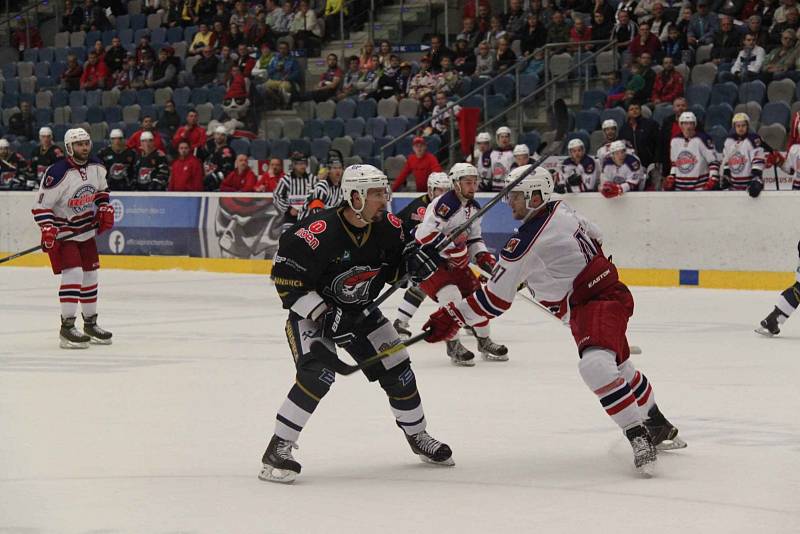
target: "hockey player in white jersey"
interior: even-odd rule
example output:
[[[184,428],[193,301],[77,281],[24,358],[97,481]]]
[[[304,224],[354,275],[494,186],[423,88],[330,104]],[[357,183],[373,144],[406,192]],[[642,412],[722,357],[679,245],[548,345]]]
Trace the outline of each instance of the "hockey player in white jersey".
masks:
[[[697,132],[697,120],[693,112],[683,112],[678,119],[681,134],[671,139],[670,150],[671,167],[670,173],[664,180],[663,190],[695,190],[712,189],[719,184],[719,160],[711,138],[703,132]]]
[[[786,172],[793,176],[793,190],[800,190],[800,143],[793,143],[789,148],[785,157],[779,151],[775,151],[767,156],[767,162],[772,165],[778,165]],[[793,126],[796,122],[796,132],[795,136],[800,137],[800,122],[796,115],[793,121]]]
[[[605,136],[605,142],[598,150],[596,156],[597,162],[601,165],[604,160],[610,155],[611,144],[618,140],[618,125],[616,121],[612,119],[607,119],[600,125]],[[631,154],[635,154],[634,147],[626,140],[622,140],[626,146],[626,150]]]
[[[760,327],[755,330],[759,334],[770,337],[780,334],[780,327],[792,314],[800,305],[800,257],[795,274],[796,281],[793,285],[782,292],[772,312],[760,323]],[[800,240],[797,246],[798,252],[798,256],[800,256]]]
[[[64,144],[68,157],[57,161],[46,170],[32,212],[36,223],[40,226],[42,248],[48,254],[54,274],[62,276],[59,294],[61,313],[60,346],[64,348],[88,348],[89,343],[111,344],[113,334],[97,326],[97,304],[99,259],[94,235],[109,230],[114,225],[114,209],[109,203],[109,192],[106,180],[106,170],[100,161],[90,156],[92,144],[89,134],[80,127],[66,131]],[[75,326],[78,303],[81,307],[84,329],[81,333]],[[65,240],[56,240],[59,236],[79,234]]]
[[[428,296],[440,304],[453,303],[474,292],[480,285],[478,279],[469,267],[470,258],[484,271],[491,272],[496,262],[495,257],[486,248],[481,233],[481,222],[479,218],[467,230],[456,237],[452,243],[440,252],[445,261],[439,266],[434,274],[420,283],[420,289]],[[457,163],[451,169],[449,175],[454,189],[433,200],[427,208],[422,223],[416,228],[415,239],[420,245],[427,245],[448,235],[465,222],[480,208],[474,197],[478,187],[477,169],[469,163]],[[508,361],[507,347],[494,343],[490,338],[489,320],[472,324],[478,343],[478,350],[487,361]],[[447,353],[454,365],[474,366],[474,354],[463,346],[455,331],[447,340]]]
[[[521,284],[525,284],[537,300],[569,324],[579,352],[579,371],[586,384],[598,397],[607,414],[622,428],[633,448],[635,469],[649,476],[656,460],[656,448],[680,448],[686,444],[677,437],[678,430],[666,420],[656,404],[653,389],[644,375],[632,365],[626,334],[627,324],[635,306],[630,291],[618,278],[617,270],[600,248],[602,238],[600,229],[561,201],[549,201],[555,183],[547,170],[538,168],[512,189],[507,198],[514,219],[523,223],[508,240],[488,284],[459,302],[445,305],[433,313],[424,327],[430,331],[427,341],[434,342],[445,339],[461,326],[480,323],[497,317],[509,309]],[[508,179],[510,183],[528,169],[523,167],[512,172]]]
[[[482,132],[476,136],[476,146],[472,156],[468,158],[468,162],[473,164],[477,169],[482,190],[491,190],[492,176],[492,165],[491,158],[492,150],[490,133]]]
[[[562,180],[555,185],[555,191],[562,194],[565,192],[580,192],[596,191],[598,186],[599,174],[599,167],[596,161],[586,153],[585,145],[582,140],[577,138],[571,140],[568,144],[569,157],[565,158],[559,166],[559,174]]]
[[[637,156],[628,153],[624,142],[620,140],[613,142],[610,148],[610,155],[602,163],[600,191],[606,199],[620,196],[626,192],[640,190],[645,181],[644,173],[641,162]]]
[[[510,170],[529,164],[531,159],[530,148],[525,144],[517,144],[514,148],[512,152],[514,161],[511,165]]]
[[[513,147],[511,141],[511,131],[509,127],[504,126],[497,129],[496,134],[496,146],[491,153],[491,166],[492,170],[491,183],[481,183],[481,191],[500,191],[504,186],[506,177],[510,170],[514,160],[513,151]]]
[[[762,138],[758,134],[750,131],[750,120],[748,115],[744,113],[738,113],[733,116],[732,123],[734,132],[725,140],[722,159],[723,173],[721,188],[727,188],[737,191],[747,190],[751,197],[758,197],[763,188],[763,180],[762,176],[765,160]]]

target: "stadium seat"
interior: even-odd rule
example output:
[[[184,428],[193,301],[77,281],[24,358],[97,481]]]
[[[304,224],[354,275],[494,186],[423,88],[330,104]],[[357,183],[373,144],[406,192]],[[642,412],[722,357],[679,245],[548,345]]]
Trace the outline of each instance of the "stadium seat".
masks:
[[[620,63],[615,57],[616,51],[610,50],[597,54],[595,66],[600,75],[609,74],[619,69]]]
[[[267,160],[269,157],[269,153],[270,149],[269,142],[263,139],[253,139],[250,143],[250,154],[254,159],[259,160]]]
[[[540,134],[536,131],[531,131],[521,135],[518,142],[521,144],[527,145],[531,153],[532,154],[536,152],[541,144],[541,138]]]
[[[71,109],[67,106],[62,106],[60,107],[55,107],[54,111],[53,124],[68,124],[70,121]]]
[[[507,106],[507,102],[506,98],[502,95],[489,95],[487,99],[487,113],[489,117],[493,118],[501,114]]]
[[[194,107],[198,114],[198,122],[202,125],[206,125],[212,120],[214,107],[210,102],[206,102]],[[157,108],[163,109],[163,106],[157,106]]]
[[[78,45],[72,45],[77,46],[83,45],[89,48],[94,48],[95,42],[98,41],[102,41],[102,31],[90,31],[85,34],[85,42],[83,42]]]
[[[71,119],[73,123],[81,123],[87,121],[87,116],[88,108],[84,105],[71,106],[70,105],[71,113]]]
[[[590,134],[589,154],[594,155],[596,154],[598,149],[605,144],[605,135],[602,130],[596,130]]]
[[[59,62],[63,64],[66,62],[69,52],[69,48],[56,48],[54,52],[55,61]],[[63,73],[63,68],[62,71]]]
[[[285,160],[289,158],[289,139],[277,139],[272,141],[271,142],[271,156],[279,158]]]
[[[373,117],[367,120],[365,131],[367,135],[370,135],[376,138],[385,136],[387,125],[387,120],[383,117]]]
[[[706,109],[708,108],[698,105],[689,107],[689,111],[694,113],[698,121],[702,123],[705,119]]]
[[[142,5],[142,0],[131,0],[127,2],[127,9],[129,15],[137,15],[141,13]]]
[[[151,30],[151,42],[154,44],[163,44],[167,42],[166,40],[167,36],[167,32],[165,28],[159,27]]]
[[[309,120],[314,118],[314,114],[315,104],[313,101],[305,101],[301,102],[296,102],[291,105],[297,114],[297,116],[305,121]]]
[[[568,151],[567,150],[568,143],[573,139],[579,139],[583,142],[585,147],[590,146],[590,139],[589,134],[583,131],[579,130],[577,131],[573,131],[568,133],[564,139],[562,153],[566,155]]]
[[[708,134],[711,138],[715,146],[715,149],[720,153],[724,147],[725,140],[728,135],[728,130],[720,125],[716,125],[712,127],[709,127],[707,122],[706,129]]]
[[[757,130],[760,120],[762,108],[761,105],[756,102],[748,102],[744,103],[741,103],[736,106],[734,113],[745,113],[749,116],[752,129]]]
[[[328,138],[334,139],[343,135],[344,135],[344,122],[340,119],[328,119],[323,121],[323,127],[324,133]]]
[[[119,93],[118,104],[119,106],[123,107],[135,104],[137,103],[137,95],[136,91],[130,90],[124,90]]]
[[[117,30],[124,30],[130,28],[130,17],[127,15],[117,15],[115,19],[115,26]]]
[[[147,116],[154,118],[154,119],[158,117],[158,113],[155,105],[151,104],[145,104],[140,106],[141,108],[140,115],[143,119],[146,115]],[[180,116],[186,116],[185,115]]]
[[[723,104],[724,103],[732,107],[733,107],[737,104],[738,98],[739,88],[737,84],[733,82],[727,82],[723,83],[718,83],[713,85],[712,87],[709,105]]]
[[[226,92],[226,89],[224,85],[216,85],[208,89],[208,101],[214,105],[221,105],[224,99],[224,96]]]
[[[191,104],[196,105],[209,101],[209,92],[207,88],[202,87],[191,90],[190,101]]]
[[[354,140],[353,149],[353,154],[362,158],[372,157],[374,152],[375,144],[375,139],[371,136],[361,136],[363,137],[358,137]]]
[[[785,128],[780,124],[775,123],[770,125],[762,126],[758,129],[758,134],[762,137],[766,144],[777,150],[782,149],[785,145],[787,132]]]
[[[172,99],[173,90],[169,87],[163,87],[155,90],[154,95],[154,103],[161,106],[165,105],[168,101]]]
[[[132,29],[135,31],[145,29],[147,24],[147,19],[145,15],[139,14],[134,15],[130,15],[129,21],[131,30]],[[138,45],[138,39],[137,42]]]
[[[601,123],[606,120],[611,119],[616,120],[619,130],[626,120],[626,116],[625,111],[620,108],[609,108],[601,112]]]
[[[769,102],[783,102],[789,104],[791,104],[795,98],[797,88],[795,82],[789,78],[785,78],[781,80],[772,81],[767,88],[767,97]]]
[[[302,136],[313,140],[313,139],[324,136],[323,125],[323,121],[316,119],[310,119],[304,121]]]
[[[413,136],[405,136],[397,141],[394,146],[396,155],[401,155],[406,156],[412,153],[412,146]]]
[[[349,99],[345,99],[340,101],[336,103],[336,109],[335,116],[343,120],[354,118],[357,106],[354,101]]]
[[[534,92],[539,84],[539,77],[534,74],[520,74],[520,96],[523,97],[527,96]]]
[[[50,91],[40,91],[36,93],[35,108],[49,108],[52,110],[53,104],[53,93]]]
[[[154,33],[156,29],[160,29],[161,25],[163,21],[163,17],[161,13],[155,13],[147,15],[146,27]]]
[[[705,128],[710,129],[716,126],[722,127],[726,132],[731,126],[731,119],[733,115],[733,110],[730,105],[724,103],[710,106],[707,111],[705,122]]]
[[[399,137],[407,131],[410,127],[409,120],[405,117],[401,116],[399,117],[390,117],[387,121],[386,135],[390,137],[395,138]]]
[[[686,97],[690,107],[694,106],[707,107],[711,94],[711,86],[700,84],[695,84],[688,87],[686,91]]]
[[[356,118],[349,119],[345,121],[345,127],[344,129],[345,135],[349,136],[355,139],[356,138],[364,135],[365,119],[361,117],[354,117]]]
[[[172,99],[176,106],[183,105],[188,105],[190,101],[192,92],[191,88],[183,87],[173,90],[172,95]]]
[[[74,46],[69,48],[69,54],[74,54],[77,58],[79,63],[83,64],[87,58],[87,52],[85,46]]]
[[[124,136],[129,139],[135,132],[139,130],[140,126],[140,122],[125,122],[123,130]]]
[[[301,138],[295,139],[289,139],[289,150],[290,154],[296,152],[300,152],[303,154],[310,155],[311,151],[311,146],[309,140]]]
[[[98,106],[102,105],[102,92],[103,91],[99,90],[86,91],[85,104],[88,106]]]
[[[131,29],[125,29],[118,32],[121,42],[123,46],[128,45],[133,43],[134,35],[134,31]]]
[[[600,111],[593,109],[589,109],[587,110],[582,110],[577,112],[575,117],[576,125],[576,129],[585,130],[588,134],[596,130],[600,127]]]
[[[573,57],[568,53],[551,54],[549,63],[550,73],[553,78],[563,74],[569,72],[573,65]]]
[[[250,155],[250,141],[245,138],[235,138],[230,141],[230,146],[237,155],[241,154]]]
[[[141,107],[137,104],[125,106],[122,109],[122,113],[123,121],[128,124],[133,123],[138,123],[140,118]]]
[[[703,64],[708,62],[711,58],[711,52],[714,45],[709,44],[705,45],[702,45],[697,48],[695,59],[695,64]]]
[[[54,49],[65,49],[69,47],[70,36],[70,32],[60,32],[55,34],[54,39]]]
[[[34,48],[28,48],[23,51],[23,61],[27,62],[36,63],[38,60],[38,49]]]
[[[311,138],[311,154],[315,157],[320,160],[325,160],[331,145],[331,141],[330,138],[323,136],[319,136],[321,137]]]
[[[73,108],[75,107],[84,105],[85,101],[85,93],[82,91],[73,91],[69,93],[69,106]]]
[[[33,73],[37,78],[49,76],[50,72],[50,63],[46,61],[42,61],[35,64]]]
[[[362,117],[365,121],[377,115],[377,102],[372,98],[364,100],[359,100],[357,104],[357,109],[356,113],[357,117]]]
[[[55,60],[54,49],[51,47],[46,47],[38,49],[38,61],[43,62],[51,63]]]
[[[169,28],[167,30],[166,41],[170,43],[174,43],[184,41],[183,28],[179,26],[175,27]]]
[[[403,117],[416,119],[419,113],[419,101],[415,99],[411,98],[404,98],[399,102],[398,107],[398,115]]]
[[[87,36],[86,32],[79,31],[77,32],[71,32],[69,39],[69,45],[71,48],[80,47],[84,47],[86,42],[86,36]]]
[[[142,28],[138,29],[133,29],[134,33],[133,40],[133,42],[136,46],[144,36],[145,37],[149,36],[149,32],[150,31],[145,28]],[[156,48],[155,46],[152,48]]]
[[[702,64],[698,64],[694,66],[691,72],[691,84],[702,84],[710,86],[714,83],[717,73],[717,68],[715,64],[711,63],[706,63]]]
[[[4,79],[7,80],[13,79],[17,74],[17,64],[13,62],[9,63],[4,63],[2,66],[2,73]]]
[[[402,155],[388,157],[384,160],[383,169],[390,181],[394,180],[399,174],[405,165],[407,159]],[[414,181],[412,175],[408,175],[407,182],[408,184],[408,180]]]
[[[344,166],[347,167],[351,165],[356,165],[361,164],[363,163],[363,159],[359,156],[355,155],[347,157],[344,158]]]
[[[484,99],[482,94],[476,94],[465,98],[462,103],[463,107],[483,109],[484,107]]]
[[[773,124],[781,124],[784,128],[788,127],[790,115],[790,107],[785,102],[769,102],[763,107],[760,119],[762,126],[767,126]]]
[[[377,108],[377,114],[382,117],[387,118],[393,117],[397,115],[398,105],[397,101],[394,97],[381,99],[378,103]]]
[[[660,128],[665,118],[674,113],[672,105],[667,103],[662,104],[658,104],[655,108],[653,114],[652,119],[658,123]]]
[[[432,135],[425,137],[426,145],[428,152],[433,154],[437,154],[442,145],[442,140],[440,136],[436,134],[432,134]]]
[[[333,119],[336,111],[336,103],[332,101],[329,100],[317,103],[315,107],[315,115],[317,119],[326,120]]]
[[[295,118],[287,118],[283,120],[283,136],[289,139],[298,139],[302,137],[303,123],[302,119],[294,117]]]
[[[95,106],[87,106],[86,121],[90,123],[102,122],[104,119],[104,113],[101,107]]]
[[[598,89],[584,91],[581,98],[581,105],[582,109],[586,110],[595,108],[600,109],[604,109],[607,95],[605,91]]]
[[[2,121],[4,125],[8,125],[11,116],[19,112],[19,108],[15,105],[10,107],[3,106],[2,113]],[[3,99],[5,101],[6,96],[9,96],[4,94]],[[10,141],[14,141],[11,138]]]
[[[107,47],[111,45],[112,39],[118,35],[116,30],[108,30],[102,32],[101,40],[104,46]]]
[[[34,63],[25,61],[17,62],[17,76],[21,78],[33,76],[34,74]]]
[[[507,99],[511,99],[516,94],[516,83],[514,77],[510,75],[503,75],[494,80],[491,85],[492,90],[495,94],[504,95]]]
[[[53,123],[53,110],[48,108],[37,108],[35,111],[36,122],[41,125],[48,125]]]
[[[110,124],[113,123],[122,122],[122,112],[119,106],[111,106],[103,108],[104,118],[106,122]]]
[[[273,140],[277,140],[282,138],[283,130],[283,119],[266,119],[266,135],[267,139]]]
[[[24,78],[20,78],[19,83],[19,87],[21,95],[28,94],[35,94],[36,90],[37,81],[36,77],[31,76]],[[32,102],[35,101],[35,98],[31,98]]]
[[[198,30],[198,26],[189,26],[185,28],[184,29],[184,39],[187,43],[191,43],[193,41],[194,37]]]
[[[155,91],[151,88],[146,89],[140,89],[136,91],[137,99],[138,104],[143,105],[154,105],[154,95]]]
[[[756,81],[746,82],[739,85],[739,102],[749,102],[754,101],[763,106],[766,96],[766,85],[759,80],[754,80]]]
[[[331,149],[338,150],[341,152],[343,157],[348,157],[352,154],[352,150],[354,142],[353,139],[347,136],[341,136],[343,137],[338,137],[332,140]]]
[[[89,130],[92,141],[96,142],[105,140],[109,134],[109,130],[108,126],[106,122],[101,121],[99,122],[94,122],[90,124],[90,130]]]
[[[224,110],[221,105],[214,105],[214,108],[212,112],[212,119],[215,120],[221,121],[226,120],[226,116]]]

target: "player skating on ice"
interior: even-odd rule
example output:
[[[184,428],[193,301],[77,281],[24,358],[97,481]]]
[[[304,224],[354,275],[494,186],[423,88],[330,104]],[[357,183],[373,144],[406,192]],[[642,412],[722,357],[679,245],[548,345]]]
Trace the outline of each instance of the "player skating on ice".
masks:
[[[111,344],[113,334],[97,326],[97,304],[99,259],[94,235],[112,228],[114,221],[114,210],[110,203],[105,167],[90,155],[92,144],[89,134],[81,128],[67,130],[64,141],[67,157],[57,161],[45,171],[33,211],[35,222],[40,226],[42,247],[48,254],[54,274],[62,276],[59,294],[61,313],[60,348],[88,348],[90,342],[101,344]],[[83,318],[83,333],[74,326],[79,302]],[[58,241],[56,237],[78,233],[75,237]]]
[[[780,334],[780,327],[800,305],[800,260],[799,258],[796,273],[796,280],[794,284],[782,292],[772,312],[760,323],[760,327],[755,330],[759,334],[770,337]],[[800,257],[800,242],[798,242],[798,254]]]
[[[272,272],[272,278],[285,309],[290,310],[286,326],[287,340],[296,365],[295,381],[277,415],[274,434],[262,458],[263,466],[259,478],[266,481],[289,483],[300,473],[301,465],[291,456],[300,434],[319,403],[335,381],[335,370],[324,361],[333,361],[337,347],[344,349],[357,361],[361,362],[400,342],[397,332],[378,309],[364,319],[362,311],[379,293],[385,284],[398,280],[407,271],[402,256],[406,243],[400,219],[386,212],[389,194],[388,178],[372,165],[352,165],[345,170],[341,185],[346,204],[338,208],[324,210],[308,217],[281,237]],[[363,370],[369,381],[377,381],[387,394],[390,407],[412,450],[424,461],[444,465],[454,465],[450,447],[426,433],[426,421],[408,353],[403,349]],[[429,275],[436,269],[435,252],[426,253],[425,248],[419,248],[415,254],[408,254],[425,268],[412,267],[411,272],[415,277]]]
[[[604,409],[623,430],[633,449],[635,468],[644,474],[650,474],[656,459],[656,446],[678,448],[686,445],[677,436],[678,430],[667,421],[656,405],[652,387],[645,376],[636,370],[629,358],[629,349],[626,337],[627,322],[633,311],[633,299],[627,287],[618,280],[616,269],[599,248],[601,240],[600,230],[561,201],[549,201],[554,183],[548,171],[538,168],[512,189],[507,198],[514,219],[523,223],[506,243],[490,281],[464,300],[447,304],[432,314],[424,329],[430,328],[429,343],[447,338],[461,326],[481,323],[497,317],[509,309],[520,284],[525,283],[537,300],[569,324],[579,351],[579,371],[586,384],[599,398]],[[524,166],[510,173],[509,183],[527,170]]]
[[[751,197],[758,197],[763,189],[763,180],[762,175],[765,162],[765,156],[761,137],[756,133],[750,131],[750,120],[748,115],[744,113],[738,113],[733,116],[732,123],[734,131],[724,142],[722,161],[724,167],[721,188],[739,191],[747,191]]]
[[[691,112],[683,112],[679,118],[679,126],[681,130],[681,134],[673,138],[670,143],[670,153],[671,163],[670,174],[664,179],[663,190],[694,190],[713,189],[719,185],[719,161],[711,138],[703,132],[697,132],[697,117]]]
[[[414,239],[414,232],[416,228],[423,220],[427,207],[432,201],[452,188],[452,182],[446,173],[440,172],[434,172],[428,176],[428,191],[423,195],[413,200],[396,215],[401,219],[406,238],[409,242]],[[393,325],[403,340],[409,338],[412,334],[409,328],[409,322],[425,299],[425,293],[415,285],[411,285],[406,291],[403,297],[403,301],[398,308],[398,313]]]
[[[471,258],[484,272],[491,272],[496,262],[495,258],[486,248],[481,233],[481,219],[478,219],[441,252],[441,256],[446,260],[433,275],[422,282],[419,287],[427,295],[442,305],[458,301],[474,292],[481,285],[469,265]],[[442,236],[447,236],[471,217],[480,207],[474,199],[479,184],[476,167],[468,163],[457,163],[451,169],[449,175],[453,189],[433,200],[426,210],[423,221],[415,230],[415,239],[422,245],[430,244]],[[478,343],[478,350],[486,361],[508,361],[507,348],[491,341],[489,325],[487,320],[472,324]],[[455,332],[447,341],[447,353],[454,365],[474,366],[474,354],[463,346]]]

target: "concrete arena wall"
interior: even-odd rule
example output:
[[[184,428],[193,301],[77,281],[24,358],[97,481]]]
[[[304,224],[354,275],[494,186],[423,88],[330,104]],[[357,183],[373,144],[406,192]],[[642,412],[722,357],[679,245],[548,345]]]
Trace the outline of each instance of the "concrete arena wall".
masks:
[[[605,250],[612,255],[627,282],[637,285],[686,285],[762,289],[775,289],[789,285],[797,263],[796,246],[800,236],[800,192],[764,192],[760,198],[754,200],[742,193],[696,192],[640,192],[609,200],[597,194],[575,194],[562,197],[573,207],[600,225],[605,235]],[[214,217],[211,211],[232,195],[206,194],[159,195],[120,193],[119,197],[131,214],[125,217],[139,217],[138,230],[146,239],[128,240],[136,246],[114,255],[114,243],[102,238],[100,244],[104,267],[146,269],[189,269],[231,272],[269,272],[268,249],[257,259],[227,259],[216,245],[186,244],[186,233],[213,234]],[[2,255],[33,246],[40,236],[29,211],[36,194],[31,192],[0,193],[0,250]],[[515,226],[505,205],[500,203],[485,216],[483,226],[491,247],[497,247]],[[41,254],[34,254],[6,265],[47,265],[46,258]],[[416,194],[396,194],[392,201],[395,212]],[[185,220],[171,211],[195,210],[199,212]],[[178,233],[177,242],[153,238]],[[269,195],[236,195],[269,200]],[[478,200],[484,202],[492,195],[482,194]]]

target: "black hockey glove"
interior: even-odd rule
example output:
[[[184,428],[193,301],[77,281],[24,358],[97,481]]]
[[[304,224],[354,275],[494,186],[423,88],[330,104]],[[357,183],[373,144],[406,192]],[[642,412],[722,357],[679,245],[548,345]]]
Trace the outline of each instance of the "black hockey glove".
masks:
[[[554,192],[558,194],[565,194],[566,192],[566,187],[564,183],[559,183],[554,186]]]
[[[763,183],[760,179],[753,177],[749,183],[748,188],[748,194],[754,198],[758,197],[763,189]]]
[[[570,186],[575,187],[579,187],[581,183],[581,177],[578,173],[574,173],[567,178],[567,182]]]
[[[409,275],[414,283],[418,284],[425,280],[434,274],[441,263],[445,261],[436,249],[437,244],[445,237],[441,234],[434,241],[425,245],[420,245],[414,241],[407,245],[404,254],[406,265],[406,271]]]
[[[319,319],[322,326],[323,337],[330,339],[338,346],[344,348],[351,344],[355,338],[354,332],[357,316],[346,312],[341,308],[337,306],[333,306]]]

